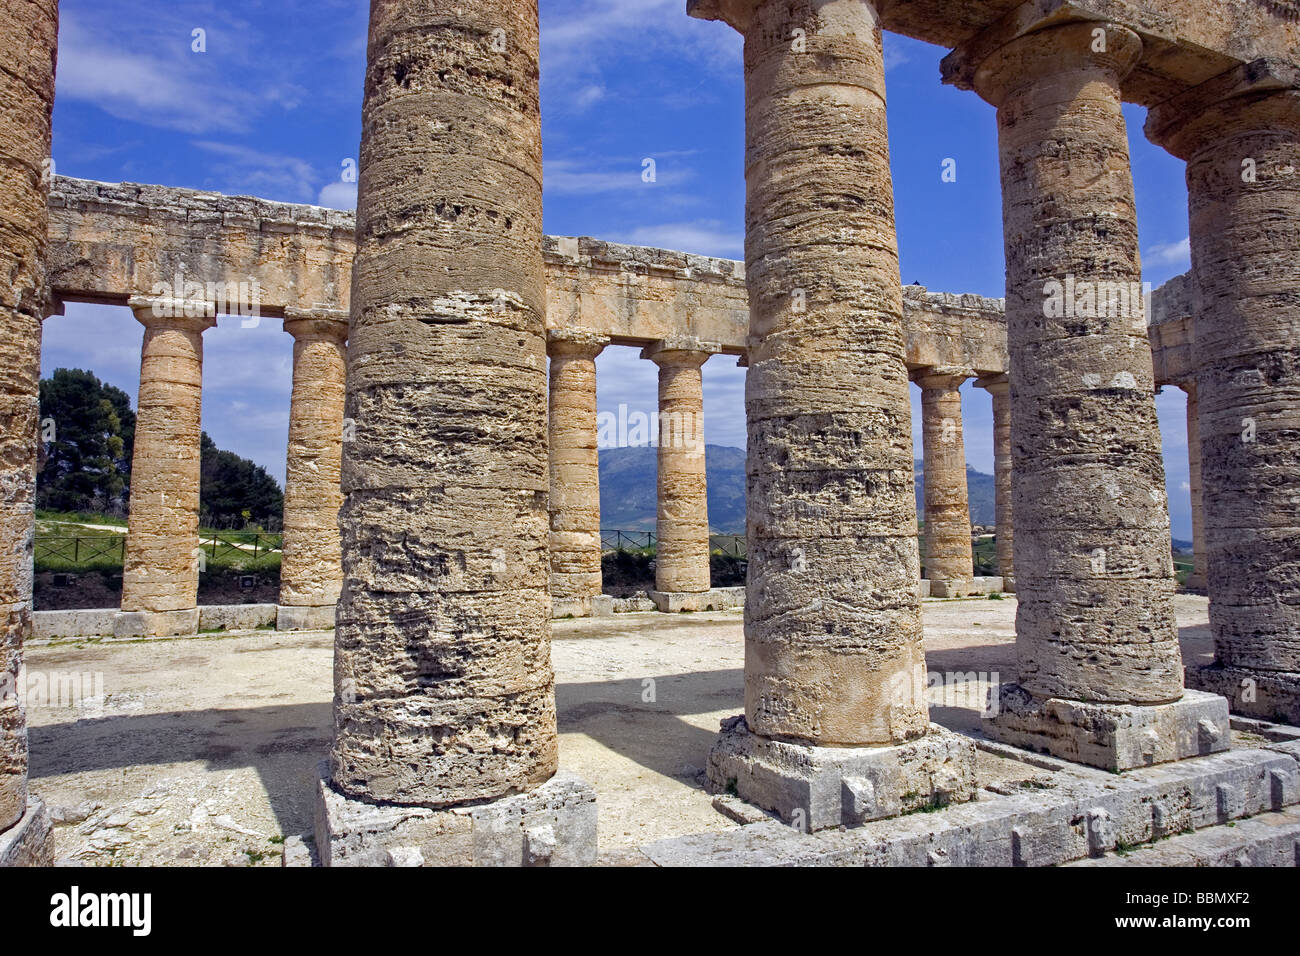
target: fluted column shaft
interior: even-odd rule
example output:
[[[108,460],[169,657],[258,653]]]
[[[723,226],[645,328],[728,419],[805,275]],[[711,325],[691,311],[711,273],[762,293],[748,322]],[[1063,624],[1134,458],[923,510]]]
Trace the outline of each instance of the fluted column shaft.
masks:
[[[1295,69],[1284,66],[1280,82],[1270,65],[1236,72],[1239,87],[1217,97],[1213,81],[1151,114],[1147,135],[1187,162],[1192,263],[1200,294],[1195,323],[1196,382],[1211,624],[1219,664],[1240,669],[1300,674],[1300,422],[1300,134],[1300,93]],[[1295,703],[1290,719],[1300,719]]]
[[[911,416],[886,119],[884,66],[878,13],[870,2],[763,1],[713,5],[745,37],[747,210],[746,273],[751,312],[746,404],[748,427],[748,587],[745,614],[746,724],[756,734],[826,745],[894,744],[926,735],[929,720],[924,698],[892,689],[924,682]]]
[[[1164,475],[1154,397],[1154,375],[1142,301],[1135,204],[1119,84],[1138,59],[1142,43],[1134,33],[1109,24],[1100,50],[1096,23],[1075,23],[1028,34],[1001,48],[979,67],[975,85],[981,96],[998,107],[1007,269],[1007,310],[1013,432],[1013,488],[1016,529],[1017,644],[1021,686],[1034,695],[1110,703],[1153,704],[1179,700],[1183,693],[1181,659],[1172,607],[1174,582]]]
[[[922,390],[922,415],[924,458],[924,500],[925,574],[933,582],[943,582],[944,596],[959,596],[969,592],[974,577],[971,526],[960,387],[968,376],[963,373],[949,374],[932,373],[919,375],[915,380]]]
[[[566,606],[576,605],[581,613],[590,613],[591,598],[602,593],[599,461],[597,439],[596,359],[606,345],[604,340],[576,340],[552,337],[548,345],[549,363],[550,559],[550,580],[552,600]]]
[[[658,444],[656,588],[660,592],[698,593],[709,590],[711,582],[705,446],[703,428],[702,366],[711,353],[669,349],[652,354],[651,359],[659,366],[658,389],[659,435]]]
[[[200,491],[203,331],[216,325],[211,303],[132,299],[132,310],[144,330],[131,477],[121,610],[131,612],[166,612],[196,608],[199,566],[197,558]]]
[[[33,0],[0,13],[0,202],[0,349],[0,757],[0,837],[28,814],[28,760],[26,718],[18,678],[22,665],[23,642],[31,632],[35,487],[38,437],[41,322],[50,300],[44,265],[48,239],[48,192],[58,15],[57,0]],[[42,836],[34,839],[22,862],[51,863],[49,844]]]
[[[350,798],[440,808],[529,790],[554,776],[558,759],[550,629],[547,492],[545,296],[542,250],[542,161],[538,89],[537,0],[480,0],[472,5],[393,1],[371,5],[350,331],[346,414],[355,424],[355,439],[344,443],[342,528],[344,579],[335,635],[335,733],[331,757],[332,785]]]
[[[293,336],[293,373],[287,453],[283,524],[283,545],[279,603],[284,606],[319,607],[333,606],[337,602],[342,584],[341,544],[337,517],[343,500],[340,477],[344,422],[347,321],[328,317],[286,317],[284,330]]]

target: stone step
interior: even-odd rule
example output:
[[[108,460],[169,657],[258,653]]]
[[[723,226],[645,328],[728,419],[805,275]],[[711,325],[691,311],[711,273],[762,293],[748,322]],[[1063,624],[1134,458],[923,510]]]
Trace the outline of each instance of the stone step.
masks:
[[[1230,867],[1235,866],[1268,867],[1300,867],[1300,812],[1289,810],[1268,813],[1235,822],[1169,838],[1159,842],[1138,847],[1130,851],[1109,853],[1104,856],[1071,862],[1068,866]]]

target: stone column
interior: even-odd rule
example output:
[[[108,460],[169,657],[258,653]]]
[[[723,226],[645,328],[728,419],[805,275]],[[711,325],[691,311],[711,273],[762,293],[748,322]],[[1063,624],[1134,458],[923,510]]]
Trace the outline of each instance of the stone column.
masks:
[[[932,369],[917,375],[914,379],[922,390],[922,413],[924,460],[924,505],[925,569],[933,597],[960,597],[973,592],[973,556],[960,387],[971,376],[963,370]]]
[[[550,647],[546,402],[545,284],[542,254],[542,163],[538,91],[538,16],[536,0],[481,0],[473,5],[391,0],[371,6],[345,413],[355,424],[355,438],[344,444],[342,529],[344,582],[335,635],[335,731],[329,766],[318,792],[317,845],[327,866],[407,862],[478,864],[591,863],[595,855],[595,791],[557,770],[556,710]]]
[[[155,636],[197,633],[198,626],[197,591],[201,558],[198,539],[202,381],[202,333],[216,324],[214,306],[208,302],[133,297],[129,305],[144,328],[121,602],[121,612],[114,626],[117,636]]]
[[[711,347],[694,349],[661,342],[643,351],[643,357],[658,364],[658,448],[656,594],[652,595],[662,610],[680,610],[687,605],[671,601],[671,595],[700,594],[710,591],[711,581],[705,445],[703,427],[702,366],[717,349]]]
[[[988,391],[992,398],[994,437],[996,532],[996,550],[999,574],[1003,580],[1003,590],[1008,593],[1015,593],[1015,579],[1013,553],[1014,531],[1012,492],[1011,401],[1009,376],[1003,375],[980,379],[977,384]]]
[[[327,628],[334,627],[335,609],[342,583],[342,573],[338,516],[342,501],[340,474],[344,426],[347,314],[304,313],[288,311],[283,328],[294,337],[293,370],[284,501],[281,579],[277,629]]]
[[[1187,162],[1193,271],[1199,288],[1199,307],[1193,318],[1211,626],[1216,646],[1216,666],[1190,675],[1196,685],[1228,695],[1240,713],[1300,723],[1300,453],[1300,151],[1300,70],[1288,64],[1260,61],[1229,72],[1150,112],[1147,135]]]
[[[968,799],[973,793],[971,744],[929,725],[924,679],[910,401],[890,171],[879,16],[868,0],[696,0],[688,8],[692,16],[724,20],[744,35],[747,138],[746,274],[751,312],[746,404],[748,424],[748,594],[745,613],[745,715],[728,722],[709,759],[709,786],[733,791],[807,829],[857,823],[944,801]]]
[[[0,542],[0,725],[0,865],[52,865],[53,851],[49,817],[42,802],[28,791],[28,756],[23,689],[19,684],[24,639],[31,633],[35,486],[38,436],[41,322],[50,303],[44,263],[47,249],[51,127],[58,20],[57,0],[35,0],[0,14],[0,166],[0,272],[6,279],[0,283]]]
[[[1227,715],[1221,699],[1199,694],[1184,698],[1180,650],[1172,603],[1174,580],[1161,445],[1154,400],[1154,372],[1143,304],[1134,195],[1119,85],[1142,54],[1138,36],[1120,25],[1087,22],[1045,28],[1014,39],[983,60],[973,82],[980,95],[998,108],[1007,268],[1007,313],[1013,429],[1013,490],[1016,521],[1019,684],[1003,685],[998,716],[987,724],[1001,739],[1117,771],[1227,748]]]
[[[1197,387],[1194,380],[1181,384],[1187,396],[1187,433],[1189,468],[1189,482],[1193,529],[1194,570],[1184,583],[1187,590],[1206,591],[1208,584],[1208,559],[1204,528],[1202,468]]]
[[[597,401],[595,360],[609,342],[607,337],[581,333],[553,332],[548,334],[549,369],[550,579],[553,616],[587,616],[593,613],[593,603],[602,593],[599,462],[597,440]]]

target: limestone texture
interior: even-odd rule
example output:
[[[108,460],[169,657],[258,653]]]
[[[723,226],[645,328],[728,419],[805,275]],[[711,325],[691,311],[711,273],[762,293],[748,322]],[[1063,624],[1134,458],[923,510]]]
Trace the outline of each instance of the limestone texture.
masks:
[[[924,458],[924,501],[925,577],[944,583],[945,596],[956,597],[970,592],[974,575],[966,459],[960,387],[969,376],[965,373],[928,370],[914,379],[922,390],[922,415]]]
[[[1208,564],[1204,523],[1202,457],[1199,424],[1199,401],[1195,380],[1183,384],[1187,399],[1186,411],[1187,421],[1187,437],[1189,468],[1189,485],[1193,530],[1193,573],[1185,580],[1185,586],[1190,590],[1204,591],[1208,584],[1207,568]]]
[[[702,367],[712,352],[666,347],[645,350],[648,357],[658,365],[658,436],[656,589],[661,592],[701,593],[709,590],[711,582],[703,412]]]
[[[293,370],[284,505],[280,605],[294,607],[331,607],[337,602],[342,582],[341,547],[338,520],[342,499],[340,478],[344,423],[347,316],[309,316],[291,312],[283,326],[294,337]]]
[[[133,312],[144,328],[121,602],[123,612],[159,613],[189,611],[196,607],[200,560],[198,548],[203,332],[216,324],[211,302],[133,298]],[[171,628],[141,624],[142,635],[174,633]]]
[[[998,570],[1007,592],[1015,592],[1014,551],[1014,516],[1012,483],[1011,405],[1009,376],[1001,375],[988,380],[981,380],[980,385],[990,393],[992,400],[994,443],[996,546]]]
[[[600,488],[597,440],[596,377],[595,360],[608,342],[604,337],[551,334],[549,341],[549,379],[548,402],[550,507],[550,585],[553,604],[562,604],[578,616],[591,613],[591,599],[602,593],[600,522]]]
[[[1199,294],[1194,331],[1205,540],[1212,625],[1218,665],[1228,668],[1287,673],[1300,685],[1300,413],[1300,153],[1300,69],[1264,62],[1251,69],[1230,72],[1151,112],[1147,135],[1187,162],[1192,261]]]
[[[538,81],[538,24],[536,0],[491,0],[453,7],[430,0],[407,0],[372,5],[364,106],[346,406],[356,437],[344,444],[342,529],[344,581],[335,634],[335,728],[330,774],[334,788],[358,800],[437,808],[527,791],[551,778],[557,767],[554,679],[550,657],[546,405],[545,285],[542,255],[542,179]]]
[[[1134,195],[1119,84],[1141,54],[1138,36],[1114,24],[1075,23],[1034,32],[1007,44],[979,65],[974,88],[998,109],[1007,269],[1007,334],[1010,367],[1019,673],[1021,686],[1038,697],[1152,705],[1177,700],[1184,689],[1172,604],[1174,585],[1164,471],[1154,399],[1153,367],[1143,305]]]
[[[48,241],[48,197],[50,172],[51,124],[58,22],[57,0],[21,0],[0,10],[0,193],[4,198],[0,206],[0,287],[0,633],[0,834],[19,823],[28,812],[28,752],[24,705],[16,691],[24,641],[31,634],[35,484],[37,457],[41,324],[50,306],[45,264]],[[28,856],[15,852],[13,862],[28,862]],[[40,843],[50,827],[38,827]]]
[[[926,735],[929,725],[925,700],[893,698],[891,680],[910,685],[923,669],[910,401],[890,169],[880,24],[870,2],[764,1],[693,5],[692,14],[724,19],[744,35],[747,187],[746,273],[751,311],[746,406],[748,425],[748,592],[745,613],[745,721],[754,734],[828,747],[898,743]]]

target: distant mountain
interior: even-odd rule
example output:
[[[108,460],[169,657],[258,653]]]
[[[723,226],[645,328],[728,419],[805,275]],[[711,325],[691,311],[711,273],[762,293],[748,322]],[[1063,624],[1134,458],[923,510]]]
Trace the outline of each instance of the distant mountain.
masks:
[[[656,522],[657,449],[651,447],[625,448],[601,449],[599,456],[601,495],[601,524],[603,528],[633,531],[654,530]],[[714,532],[743,534],[745,530],[745,453],[744,449],[706,445],[709,523]],[[992,526],[995,521],[995,478],[968,467],[967,477],[973,524]],[[923,510],[923,461],[916,461],[916,489],[919,512]]]

